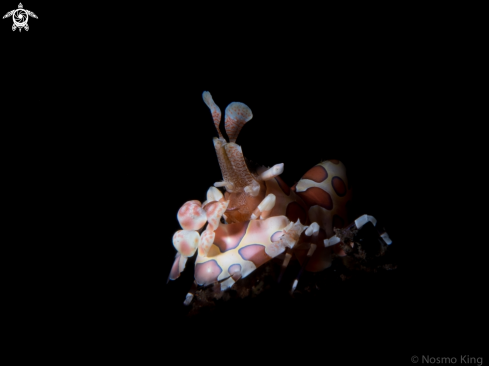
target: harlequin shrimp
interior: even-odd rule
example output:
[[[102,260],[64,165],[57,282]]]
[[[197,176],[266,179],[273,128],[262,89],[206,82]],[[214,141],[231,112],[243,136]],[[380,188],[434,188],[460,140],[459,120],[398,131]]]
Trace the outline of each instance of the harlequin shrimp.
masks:
[[[202,96],[211,113],[218,135],[213,141],[223,179],[209,188],[204,202],[193,200],[186,202],[178,211],[177,218],[182,230],[178,230],[173,237],[173,244],[177,251],[169,276],[169,280],[177,279],[186,266],[187,259],[197,253],[194,272],[195,281],[184,302],[187,306],[192,300],[196,288],[211,285],[218,285],[221,291],[225,291],[267,262],[279,256],[283,258],[279,281],[293,256],[300,262],[301,270],[291,285],[291,292],[295,289],[303,271],[318,272],[330,267],[334,256],[344,256],[354,248],[354,236],[366,223],[376,226],[376,218],[366,214],[348,224],[347,217],[347,205],[352,193],[343,163],[337,160],[327,160],[311,167],[293,187],[289,187],[280,177],[285,168],[283,162],[268,169],[262,166],[251,170],[240,145],[235,142],[242,128],[253,116],[250,107],[237,101],[228,105],[224,113],[224,125],[229,141],[224,138],[220,130],[221,111],[206,90]],[[382,230],[378,230],[378,237],[383,246],[392,244],[389,236]]]

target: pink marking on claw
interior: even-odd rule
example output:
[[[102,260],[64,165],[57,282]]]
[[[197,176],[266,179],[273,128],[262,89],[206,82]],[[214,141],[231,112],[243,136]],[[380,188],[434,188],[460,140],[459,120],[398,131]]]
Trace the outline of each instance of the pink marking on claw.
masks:
[[[207,217],[208,223],[207,230],[215,231],[219,226],[221,217],[224,213],[228,207],[229,201],[222,202],[214,201],[205,205],[204,209]]]
[[[195,252],[199,244],[200,240],[200,236],[198,232],[193,230],[178,230],[173,237],[173,244],[179,253],[186,257],[192,256]]]
[[[192,200],[185,203],[178,211],[177,218],[182,228],[186,230],[198,230],[202,228],[205,224],[207,220],[206,213],[202,208],[200,202],[196,200]]]
[[[200,238],[200,242],[198,247],[199,249],[199,255],[204,257],[208,255],[207,254],[210,248],[213,243],[215,236],[215,232],[211,229],[208,227],[202,234]]]
[[[179,267],[180,257],[181,257],[180,253],[177,253],[173,264],[170,272],[169,279],[172,280],[179,278],[181,271],[180,273]]]

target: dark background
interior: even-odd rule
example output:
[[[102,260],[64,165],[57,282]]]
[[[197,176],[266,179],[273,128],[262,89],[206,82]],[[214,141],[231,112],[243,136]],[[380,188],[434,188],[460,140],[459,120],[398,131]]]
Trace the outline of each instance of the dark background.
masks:
[[[258,335],[282,344],[296,341],[298,350],[336,340],[344,354],[354,355],[364,345],[371,360],[390,349],[393,363],[408,363],[413,354],[481,356],[475,338],[470,337],[478,325],[487,322],[480,296],[484,268],[477,255],[460,247],[481,239],[468,228],[483,219],[462,207],[464,189],[472,189],[476,178],[465,181],[462,172],[475,171],[463,155],[475,147],[464,138],[465,120],[459,117],[460,99],[452,97],[469,70],[455,63],[453,45],[457,37],[433,32],[419,37],[400,28],[394,33],[373,26],[353,28],[330,15],[300,25],[291,21],[296,17],[275,14],[273,25],[262,11],[247,20],[213,20],[202,15],[195,24],[181,14],[162,9],[162,22],[128,21],[130,10],[111,10],[113,22],[106,24],[80,10],[71,12],[71,23],[60,21],[60,12],[25,3],[40,19],[29,19],[30,31],[12,32],[10,19],[2,20],[3,121],[1,135],[5,192],[6,227],[13,231],[11,244],[4,246],[4,284],[11,308],[29,314],[29,323],[47,327],[46,314],[61,321],[66,332],[88,324],[92,333],[156,334],[152,341],[159,345],[167,333],[178,339],[222,326],[233,341],[242,337],[230,319],[239,318]],[[355,216],[367,213],[383,222],[391,238],[399,269],[335,284],[331,291],[314,300],[294,300],[268,295],[226,310],[225,317],[187,319],[182,304],[192,280],[190,265],[179,280],[165,284],[176,251],[170,240],[179,226],[175,216],[182,204],[191,199],[204,200],[207,189],[221,177],[212,141],[216,134],[209,111],[200,96],[207,89],[223,111],[233,100],[248,104],[254,116],[237,138],[247,158],[267,166],[285,163],[283,178],[290,186],[320,160],[335,158],[345,162],[353,188]],[[433,339],[444,341],[436,349]],[[191,15],[199,15],[199,9],[190,9]],[[409,341],[399,341],[409,333]],[[470,233],[460,240],[457,235]],[[457,127],[447,127],[454,120]]]

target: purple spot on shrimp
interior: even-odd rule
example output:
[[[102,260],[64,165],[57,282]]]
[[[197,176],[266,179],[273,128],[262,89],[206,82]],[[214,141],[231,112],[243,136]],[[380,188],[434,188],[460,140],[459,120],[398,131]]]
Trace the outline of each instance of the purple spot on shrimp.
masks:
[[[243,238],[244,237],[249,224],[249,220],[245,222],[242,222],[224,225],[219,225],[215,232],[214,244],[219,248],[222,253],[238,247]]]
[[[242,248],[238,251],[240,255],[244,260],[248,260],[254,263],[255,266],[258,267],[272,258],[266,254],[264,245],[256,244],[251,244]]]
[[[338,196],[342,197],[345,196],[346,192],[346,186],[344,182],[340,177],[336,176],[334,177],[333,177],[331,182],[334,190]]]
[[[228,273],[232,276],[233,274],[241,272],[241,265],[239,264],[232,264],[228,269]]]
[[[298,195],[304,200],[306,204],[310,207],[314,205],[318,205],[328,210],[333,210],[333,201],[331,195],[327,192],[320,188],[316,187],[309,187],[306,191],[302,192],[297,192]]]
[[[217,264],[216,260],[211,260],[204,263],[199,263],[195,265],[195,271],[194,276],[197,284],[205,286],[211,284],[215,282],[222,271],[222,268]]]
[[[275,242],[279,241],[283,234],[283,232],[282,231],[279,231],[275,232],[275,233],[271,235],[270,240],[271,242]]]

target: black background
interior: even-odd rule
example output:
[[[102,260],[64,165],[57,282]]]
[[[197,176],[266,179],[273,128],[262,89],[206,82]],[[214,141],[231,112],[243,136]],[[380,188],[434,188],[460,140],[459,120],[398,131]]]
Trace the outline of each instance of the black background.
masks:
[[[452,356],[462,354],[481,355],[472,331],[486,321],[480,297],[483,268],[470,251],[471,239],[454,237],[482,218],[460,207],[464,190],[474,184],[475,178],[465,183],[462,172],[473,169],[462,155],[475,145],[466,142],[463,132],[470,129],[459,116],[459,106],[452,99],[458,83],[466,78],[453,59],[455,37],[435,30],[418,36],[389,24],[384,27],[355,25],[345,14],[337,20],[333,15],[296,24],[297,15],[245,11],[238,18],[214,18],[193,8],[180,11],[158,8],[161,18],[146,21],[141,13],[131,22],[132,9],[103,9],[91,16],[86,9],[72,9],[69,23],[63,11],[22,3],[40,18],[29,20],[30,32],[12,32],[9,18],[2,21],[3,124],[1,133],[5,192],[6,227],[13,231],[11,243],[4,246],[4,286],[12,311],[20,309],[39,332],[52,326],[48,319],[61,319],[60,333],[87,327],[91,335],[117,333],[149,339],[147,344],[166,348],[168,333],[177,344],[188,336],[212,348],[264,337],[277,346],[271,354],[319,355],[326,360],[325,346],[331,342],[343,357],[360,354],[363,359],[408,364],[412,355]],[[399,266],[397,270],[343,282],[315,300],[293,301],[269,295],[228,310],[222,317],[186,319],[182,303],[192,281],[190,265],[179,280],[165,284],[175,253],[170,239],[179,227],[175,214],[184,202],[193,199],[204,200],[207,189],[221,177],[211,138],[217,135],[208,109],[201,99],[202,91],[209,90],[222,111],[234,100],[248,104],[254,116],[237,138],[247,158],[267,166],[285,163],[283,178],[290,186],[319,161],[334,158],[345,162],[354,191],[354,209],[358,216],[367,212],[383,222],[390,236]],[[102,23],[99,18],[104,11],[111,14],[112,22]],[[255,335],[244,337],[240,327],[245,324]],[[211,341],[218,332],[225,340]],[[457,128],[446,127],[454,119]],[[443,340],[435,346],[433,339]]]

